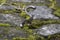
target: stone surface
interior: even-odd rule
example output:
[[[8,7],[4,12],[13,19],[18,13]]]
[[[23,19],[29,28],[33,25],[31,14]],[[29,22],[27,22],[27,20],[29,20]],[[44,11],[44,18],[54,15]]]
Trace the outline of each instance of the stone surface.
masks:
[[[34,6],[30,5],[28,6],[27,6],[25,10],[27,14],[31,17],[33,16],[33,19],[42,19],[40,18],[45,19],[60,19],[54,15],[53,14],[53,10],[52,9],[47,7],[48,6]],[[32,10],[31,10],[28,12],[29,7],[30,9],[34,9]]]
[[[19,17],[18,15],[12,15],[12,14],[0,14],[0,22],[3,22],[4,23],[4,22],[8,22],[11,23],[13,26],[16,25],[16,26],[22,26],[22,23],[25,21],[25,19],[21,17]],[[14,25],[13,25],[14,24]]]
[[[9,40],[11,40],[15,37],[27,38],[28,37],[28,33],[27,35],[26,31],[20,29],[20,30],[15,29],[17,28],[11,27],[7,27],[9,28],[4,27],[0,27],[0,40],[3,39],[1,40],[5,39],[4,40],[7,38]],[[2,35],[2,36],[1,37],[1,35]]]
[[[52,35],[58,33],[60,33],[60,24],[46,24],[48,25],[43,25],[41,28],[37,29],[37,34],[39,34],[45,36]]]
[[[16,2],[45,2],[45,0],[9,0],[7,1]]]
[[[57,6],[59,6],[60,8],[60,0],[56,0]]]
[[[2,5],[1,7],[0,5],[0,10],[11,10],[15,9],[15,7],[10,5]]]

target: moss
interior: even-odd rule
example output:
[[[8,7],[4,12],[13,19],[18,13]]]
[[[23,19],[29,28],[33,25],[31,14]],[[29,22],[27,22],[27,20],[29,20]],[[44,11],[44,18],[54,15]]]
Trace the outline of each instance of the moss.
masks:
[[[59,17],[60,17],[60,7],[56,7],[55,9],[56,11],[55,10],[53,14]]]
[[[26,38],[16,37],[15,37],[11,40],[26,40]]]
[[[35,37],[36,36],[30,35],[29,34],[28,40],[36,40]]]
[[[7,0],[0,0],[0,6],[6,3]]]
[[[54,9],[56,5],[56,0],[45,0],[51,3],[45,5],[49,6],[47,7]]]
[[[7,27],[12,26],[10,24],[0,23],[0,26]]]
[[[5,39],[3,40],[7,40],[9,39]]]
[[[51,36],[47,39],[50,40],[60,40],[60,34],[53,34],[55,35],[49,35]]]
[[[4,37],[2,36],[4,35],[0,34],[0,38]]]
[[[47,19],[49,20],[33,20],[31,25],[33,26],[31,27],[37,28],[43,25],[50,24],[60,24],[60,20],[53,20]]]
[[[22,11],[20,15],[21,16],[25,18],[26,18],[26,20],[30,19],[30,16],[25,13],[27,12],[23,11]]]
[[[28,5],[32,5],[30,4],[35,5],[40,5],[38,6],[42,5],[46,5],[43,3],[38,3],[34,4],[30,3],[25,3],[19,2],[21,3],[17,2],[19,3],[15,2],[13,2],[12,5],[17,7],[20,6],[22,8],[18,10],[15,9],[11,10],[0,10],[1,13],[11,13],[11,14],[15,13],[19,13],[19,15],[25,18],[26,18],[27,21],[31,22],[31,24],[29,26],[28,23],[25,23],[23,27],[24,28],[16,27],[16,30],[21,30],[21,29],[26,31],[29,35],[28,38],[15,37],[14,36],[12,40],[54,40],[60,38],[60,34],[56,36],[57,35],[52,36],[48,36],[47,39],[40,35],[38,35],[34,34],[34,33],[32,29],[41,27],[43,25],[49,24],[53,24],[57,23],[55,24],[60,24],[60,20],[54,20],[50,19],[46,20],[42,19],[44,20],[35,20],[29,21],[30,17],[30,16],[26,14],[26,12],[22,9],[24,8]],[[47,4],[50,8],[55,9],[54,14],[55,15],[59,17],[60,17],[60,7],[56,7],[56,5],[55,7],[56,1],[52,0],[49,1],[52,3],[48,4]],[[0,26],[8,27],[12,26],[10,24],[0,23]],[[10,29],[6,28],[4,29],[6,34],[7,34],[9,30]],[[5,0],[2,2],[5,3]],[[3,36],[1,35],[0,35],[1,38]],[[4,39],[7,40],[9,39]],[[21,11],[20,12],[20,10],[21,10]],[[13,27],[14,27],[14,26],[13,25]],[[8,31],[7,32],[7,30],[8,30]]]

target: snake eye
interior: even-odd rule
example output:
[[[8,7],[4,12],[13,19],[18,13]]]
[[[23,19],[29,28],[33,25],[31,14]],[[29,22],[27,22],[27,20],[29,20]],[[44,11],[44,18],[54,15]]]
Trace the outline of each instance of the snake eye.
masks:
[[[25,10],[27,10],[27,12],[31,12],[35,10],[37,8],[35,7],[29,7]]]

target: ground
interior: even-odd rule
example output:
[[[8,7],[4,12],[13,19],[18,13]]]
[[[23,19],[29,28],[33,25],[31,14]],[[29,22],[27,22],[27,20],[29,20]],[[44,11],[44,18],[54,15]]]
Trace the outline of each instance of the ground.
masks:
[[[59,31],[60,33],[59,29],[60,31],[60,25],[59,27],[60,21],[60,0],[25,0],[27,1],[23,0],[6,0],[4,1],[0,0],[0,40],[60,40],[60,35]],[[48,35],[45,36],[43,32],[43,34],[40,33],[42,32],[44,31],[46,35],[48,30],[49,32]],[[53,34],[49,34],[53,31],[52,30],[54,31]],[[46,27],[47,27],[49,28],[45,30]],[[32,6],[30,8],[27,6]],[[25,9],[28,7],[28,10]],[[37,8],[32,7],[34,6]],[[50,29],[52,31],[49,31]],[[39,31],[40,34],[38,34]],[[29,12],[26,12],[27,11]],[[54,33],[55,32],[57,33]]]

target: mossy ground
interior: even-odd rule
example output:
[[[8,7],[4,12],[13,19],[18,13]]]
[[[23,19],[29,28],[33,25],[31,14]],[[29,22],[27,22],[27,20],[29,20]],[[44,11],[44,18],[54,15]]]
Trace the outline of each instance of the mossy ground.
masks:
[[[29,37],[28,38],[14,37],[14,38],[12,38],[12,40],[60,40],[60,34],[57,34],[52,36],[52,35],[48,36],[48,37],[40,36],[41,35],[33,34],[33,30],[32,29],[35,29],[41,27],[42,25],[46,25],[46,24],[55,24],[56,23],[56,24],[60,24],[60,20],[52,20],[52,19],[48,19],[48,20],[33,20],[31,21],[29,20],[31,18],[27,15],[26,14],[25,11],[21,9],[21,11],[19,11],[18,10],[16,11],[16,9],[13,10],[7,10],[5,11],[5,10],[0,10],[0,12],[3,12],[3,13],[10,13],[13,14],[14,12],[19,12],[19,15],[27,19],[26,20],[28,20],[25,23],[23,27],[23,28],[16,27],[16,29],[20,30],[20,29],[26,30],[29,35]],[[60,7],[59,7],[55,5],[56,4],[56,1],[53,0],[50,0],[51,4],[48,5],[50,8],[53,8],[55,10],[53,14],[57,16],[60,17]],[[28,5],[32,4],[32,3],[12,3],[12,5],[17,6],[20,5],[22,9],[23,8],[26,7]],[[9,24],[0,24],[0,27],[5,26],[6,28],[10,27],[10,25]],[[47,5],[47,4],[37,3],[32,5]],[[0,37],[3,35],[0,35]],[[8,40],[8,39],[5,39],[5,40]],[[28,25],[30,23],[30,25]],[[31,22],[31,23],[30,22]],[[7,27],[6,26],[7,26]],[[8,29],[7,29],[8,30]]]

